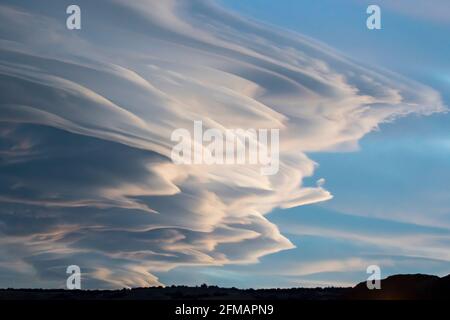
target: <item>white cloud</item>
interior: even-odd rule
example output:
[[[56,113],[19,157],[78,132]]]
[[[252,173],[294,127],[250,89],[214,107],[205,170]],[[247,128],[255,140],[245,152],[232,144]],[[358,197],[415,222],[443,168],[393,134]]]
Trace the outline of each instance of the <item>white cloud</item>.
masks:
[[[16,9],[0,6],[1,26],[8,25],[9,40],[0,52],[0,75],[2,136],[7,142],[1,146],[8,167],[2,167],[0,233],[18,247],[19,260],[33,266],[41,278],[55,281],[66,263],[86,268],[90,286],[137,286],[160,283],[150,274],[183,265],[213,265],[257,262],[261,256],[294,247],[265,216],[276,207],[287,208],[331,199],[331,195],[320,183],[315,187],[302,187],[302,178],[312,175],[316,164],[306,155],[310,151],[338,150],[356,144],[359,139],[383,122],[412,113],[427,114],[444,110],[438,92],[395,75],[375,72],[349,61],[325,46],[300,35],[288,33],[244,20],[207,1],[114,1],[94,7],[87,1],[80,1],[81,10],[89,10],[89,21],[78,34],[57,27],[59,17],[42,17],[25,4]],[[178,128],[192,128],[193,120],[202,120],[205,126],[227,128],[280,128],[280,173],[274,176],[261,176],[258,168],[250,166],[176,166],[170,162],[171,132]],[[18,144],[32,139],[27,154],[13,152]],[[113,15],[119,11],[123,20]],[[16,19],[25,15],[30,19]]]

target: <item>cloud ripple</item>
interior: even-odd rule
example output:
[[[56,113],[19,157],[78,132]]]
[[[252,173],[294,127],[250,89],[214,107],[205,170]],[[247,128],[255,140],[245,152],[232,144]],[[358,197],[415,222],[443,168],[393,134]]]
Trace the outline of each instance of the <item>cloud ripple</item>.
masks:
[[[82,31],[65,30],[65,2],[45,0],[38,4],[3,1],[0,7],[0,237],[0,286],[64,286],[65,268],[71,264],[78,264],[84,273],[83,287],[145,286],[160,284],[155,274],[181,266],[237,264],[257,262],[261,256],[294,247],[265,216],[276,207],[287,208],[331,199],[321,182],[315,187],[302,186],[303,177],[312,176],[316,164],[306,156],[308,152],[355,149],[359,139],[382,123],[411,113],[428,114],[444,110],[439,95],[429,88],[387,72],[374,71],[352,62],[332,49],[309,38],[244,19],[208,1],[149,1],[79,1],[82,11]],[[172,146],[169,135],[176,128],[192,128],[193,120],[202,120],[206,127],[233,128],[280,128],[280,172],[273,176],[262,176],[254,166],[175,166],[169,159]]]

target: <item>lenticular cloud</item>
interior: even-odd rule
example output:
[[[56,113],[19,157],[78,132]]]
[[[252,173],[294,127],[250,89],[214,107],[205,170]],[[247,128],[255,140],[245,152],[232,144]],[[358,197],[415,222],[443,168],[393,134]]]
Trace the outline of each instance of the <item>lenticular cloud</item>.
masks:
[[[82,12],[82,29],[74,32],[65,28],[65,8],[54,1],[25,2],[3,1],[0,7],[0,226],[0,286],[64,286],[66,266],[78,264],[83,272],[83,288],[159,285],[157,274],[183,265],[212,265],[255,263],[261,256],[294,247],[264,215],[276,208],[289,208],[331,199],[321,179],[316,186],[302,186],[303,177],[312,176],[316,164],[307,156],[308,152],[349,150],[356,147],[359,139],[382,123],[410,113],[428,114],[444,110],[439,95],[431,89],[389,73],[376,72],[350,61],[330,48],[308,38],[244,19],[206,0],[78,1]],[[170,159],[172,146],[171,133],[178,128],[191,129],[195,120],[202,120],[205,127],[226,129],[241,128],[280,129],[280,169],[277,175],[263,176],[255,165],[174,165]]]

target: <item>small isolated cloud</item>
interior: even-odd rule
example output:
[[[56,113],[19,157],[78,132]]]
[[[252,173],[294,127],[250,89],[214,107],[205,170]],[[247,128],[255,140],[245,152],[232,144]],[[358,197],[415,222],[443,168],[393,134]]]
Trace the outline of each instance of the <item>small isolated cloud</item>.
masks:
[[[331,199],[321,179],[314,188],[302,186],[303,178],[313,174],[316,165],[306,154],[311,151],[342,150],[357,146],[359,139],[382,123],[411,113],[428,114],[444,110],[438,92],[393,74],[377,72],[356,64],[325,46],[301,35],[289,33],[246,20],[227,11],[212,2],[199,0],[189,1],[87,1],[77,1],[82,9],[83,30],[67,31],[61,17],[65,9],[51,1],[39,2],[49,11],[37,10],[32,2],[3,1],[0,7],[0,232],[1,271],[0,286],[13,286],[27,279],[27,286],[64,286],[66,265],[77,264],[83,269],[83,287],[115,287],[156,285],[161,283],[153,274],[182,266],[240,264],[255,263],[265,255],[292,248],[292,244],[266,216],[276,207],[287,208]],[[172,131],[178,128],[191,128],[194,120],[202,120],[205,127],[280,129],[280,172],[273,176],[262,176],[255,166],[177,166],[170,161]]]

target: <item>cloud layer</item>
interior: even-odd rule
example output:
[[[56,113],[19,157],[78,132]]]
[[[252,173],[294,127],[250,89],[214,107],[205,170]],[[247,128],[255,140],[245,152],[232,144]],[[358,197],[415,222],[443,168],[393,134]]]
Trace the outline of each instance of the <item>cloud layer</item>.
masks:
[[[382,123],[411,113],[428,114],[444,110],[439,95],[431,89],[388,72],[373,71],[347,59],[332,49],[311,39],[244,19],[208,1],[103,0],[99,1],[79,1],[82,12],[82,31],[65,30],[65,2],[43,1],[38,4],[4,1],[0,8],[0,236],[0,286],[62,286],[65,282],[65,268],[73,263],[82,267],[84,287],[146,286],[160,284],[154,274],[182,266],[237,264],[253,263],[263,256],[294,247],[265,216],[275,208],[288,208],[331,199],[321,180],[315,187],[303,186],[302,179],[312,175],[316,164],[306,156],[308,152],[355,149],[359,139]],[[257,166],[230,165],[224,166],[177,166],[170,161],[172,131],[178,128],[192,128],[194,120],[201,120],[206,128],[280,128],[280,172],[273,176],[262,176]]]

